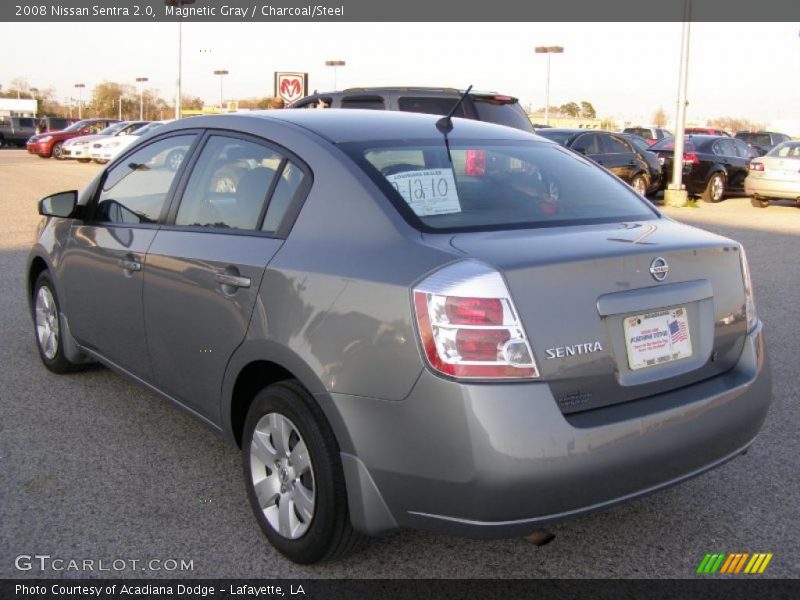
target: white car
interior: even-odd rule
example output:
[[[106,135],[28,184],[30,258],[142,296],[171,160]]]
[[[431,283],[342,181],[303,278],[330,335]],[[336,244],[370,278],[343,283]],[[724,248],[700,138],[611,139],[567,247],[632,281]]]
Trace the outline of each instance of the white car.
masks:
[[[763,208],[769,205],[770,200],[781,199],[796,200],[800,207],[800,141],[786,141],[774,147],[764,156],[753,159],[749,165],[749,171],[744,183],[746,194],[751,198],[751,202],[755,207]]]
[[[169,121],[154,121],[128,134],[115,136],[109,139],[97,141],[91,144],[89,154],[91,159],[100,164],[105,164],[114,158],[126,148],[136,141],[142,136],[147,134]]]
[[[113,124],[95,134],[82,136],[71,139],[67,141],[63,144],[63,159],[75,159],[81,162],[89,162],[91,158],[89,153],[92,143],[96,142],[103,141],[112,136],[118,136],[130,134],[150,122],[147,121],[122,121]]]

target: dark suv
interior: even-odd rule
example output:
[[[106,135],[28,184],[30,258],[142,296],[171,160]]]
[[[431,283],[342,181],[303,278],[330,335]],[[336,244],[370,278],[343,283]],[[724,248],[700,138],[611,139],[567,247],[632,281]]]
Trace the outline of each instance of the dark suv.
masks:
[[[764,155],[777,145],[783,142],[791,140],[788,135],[780,133],[765,131],[752,132],[750,131],[740,131],[735,134],[734,138],[744,141],[756,150],[760,157]]]
[[[401,87],[377,87],[373,88],[353,88],[342,91],[318,93],[303,98],[292,104],[289,108],[331,108],[388,110],[440,115],[447,115],[464,91],[451,88]],[[533,127],[527,115],[520,105],[517,98],[492,92],[470,92],[456,112],[455,116],[494,123],[511,127],[533,133]]]
[[[12,117],[0,117],[0,148],[7,145],[24,146],[27,139],[35,133],[36,119],[31,117]]]

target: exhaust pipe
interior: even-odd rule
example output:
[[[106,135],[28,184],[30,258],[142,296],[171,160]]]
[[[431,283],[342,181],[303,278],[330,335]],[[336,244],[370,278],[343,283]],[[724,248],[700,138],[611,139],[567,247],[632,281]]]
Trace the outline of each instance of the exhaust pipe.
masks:
[[[526,541],[538,547],[540,547],[548,544],[554,540],[556,536],[551,532],[543,528],[539,528],[523,538]]]

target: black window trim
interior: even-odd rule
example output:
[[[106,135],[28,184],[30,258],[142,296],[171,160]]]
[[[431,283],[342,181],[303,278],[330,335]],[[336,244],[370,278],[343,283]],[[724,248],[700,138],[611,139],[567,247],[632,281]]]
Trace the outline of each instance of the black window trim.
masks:
[[[84,211],[84,224],[91,226],[154,229],[162,227],[173,199],[178,183],[186,169],[187,161],[196,151],[198,142],[202,136],[202,130],[197,128],[183,129],[166,132],[142,144],[133,143],[125,152],[113,160],[106,168],[98,182]],[[186,135],[195,135],[195,139],[190,146],[185,157],[172,181],[158,218],[155,223],[120,223],[104,221],[97,221],[96,216],[97,204],[105,183],[111,170],[122,163],[134,153],[151,145],[172,137],[178,137]]]
[[[272,141],[259,136],[222,128],[208,128],[202,131],[190,161],[184,160],[184,168],[177,186],[171,196],[168,211],[160,221],[162,230],[196,232],[215,234],[264,237],[275,239],[286,239],[298,216],[313,183],[313,173],[308,164],[290,150]],[[262,207],[256,229],[252,230],[232,228],[210,227],[190,225],[175,225],[175,219],[192,172],[211,136],[219,136],[239,139],[266,147],[280,155],[282,159],[265,196],[265,201]],[[280,178],[286,165],[290,160],[306,175],[292,197],[279,227],[275,232],[260,231],[265,217]]]

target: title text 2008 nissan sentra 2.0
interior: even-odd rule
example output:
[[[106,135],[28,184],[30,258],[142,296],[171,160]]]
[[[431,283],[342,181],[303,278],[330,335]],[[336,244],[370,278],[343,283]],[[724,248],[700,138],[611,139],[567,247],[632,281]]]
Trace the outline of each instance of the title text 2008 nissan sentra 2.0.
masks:
[[[406,526],[482,538],[526,535],[543,523],[611,505],[692,477],[746,451],[762,425],[771,397],[771,385],[746,257],[740,243],[675,223],[611,174],[558,145],[521,131],[469,120],[388,112],[327,110],[202,117],[167,124],[139,141],[108,166],[84,191],[51,195],[39,204],[46,218],[28,264],[28,293],[41,360],[53,372],[64,373],[98,360],[181,407],[241,447],[246,488],[258,522],[272,545],[295,562],[309,563],[344,555],[370,536]]]

